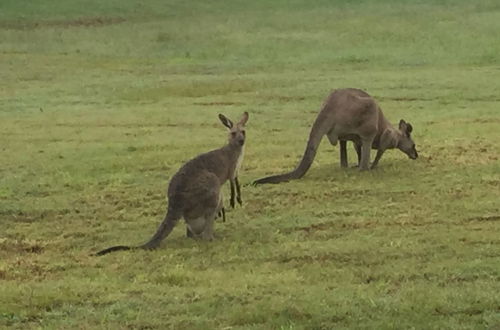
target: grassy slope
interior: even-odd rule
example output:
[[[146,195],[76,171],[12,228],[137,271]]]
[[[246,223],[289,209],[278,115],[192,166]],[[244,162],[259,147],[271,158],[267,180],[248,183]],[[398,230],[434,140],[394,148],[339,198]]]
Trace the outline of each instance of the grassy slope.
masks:
[[[203,1],[67,1],[33,2],[29,4],[8,0],[0,5],[0,327],[95,328],[279,328],[283,329],[340,328],[486,328],[500,325],[499,280],[499,122],[500,7],[496,1],[362,1],[353,6],[349,1],[239,1],[207,3]],[[404,118],[412,122],[421,158],[413,163],[396,151],[386,153],[378,170],[364,174],[338,168],[338,150],[324,141],[311,170],[303,180],[275,186],[243,187],[244,206],[228,213],[228,222],[217,226],[218,241],[208,244],[185,239],[180,225],[159,251],[119,253],[101,258],[88,257],[88,253],[115,243],[142,242],[154,231],[165,210],[164,192],[169,178],[188,158],[222,144],[226,136],[215,115],[220,112],[234,118],[247,109],[250,113],[247,153],[241,178],[245,184],[258,177],[292,168],[303,150],[310,125],[330,88],[361,87],[376,97],[392,122]]]

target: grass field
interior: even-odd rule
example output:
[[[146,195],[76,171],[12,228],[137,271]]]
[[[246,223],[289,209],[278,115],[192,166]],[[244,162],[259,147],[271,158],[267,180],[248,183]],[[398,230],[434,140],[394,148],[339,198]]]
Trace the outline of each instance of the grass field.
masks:
[[[92,329],[500,329],[500,3],[496,0],[462,1],[443,0],[285,1],[200,1],[75,0],[27,1],[1,0],[0,5],[0,328]],[[166,210],[165,191],[170,177],[187,159],[225,144],[227,133],[216,117],[219,112],[236,119],[244,110],[249,112],[246,153],[241,175],[244,205],[228,212],[228,222],[216,224],[216,241],[208,243],[186,239],[182,222],[159,250],[115,253],[98,259],[89,254],[110,245],[142,243],[152,235]],[[302,154],[312,122],[331,89],[357,86],[374,96],[392,123],[402,118],[412,123],[420,158],[414,162],[398,151],[386,152],[377,171],[340,170],[338,149],[324,140],[312,167],[303,179],[278,185],[250,186],[252,179],[292,169]],[[351,163],[355,153],[349,145]]]

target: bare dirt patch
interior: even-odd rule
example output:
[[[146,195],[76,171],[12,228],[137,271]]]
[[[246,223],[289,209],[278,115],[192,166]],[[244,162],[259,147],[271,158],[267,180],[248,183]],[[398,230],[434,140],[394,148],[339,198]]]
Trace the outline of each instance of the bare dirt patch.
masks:
[[[126,21],[124,18],[118,17],[84,17],[70,20],[53,20],[31,21],[20,21],[22,20],[0,22],[0,29],[23,30],[31,30],[39,28],[62,27],[60,28],[83,27],[98,27],[112,25],[122,23]]]
[[[489,124],[500,123],[500,118],[472,118],[474,119],[466,120],[463,122],[468,122],[485,124]],[[496,101],[500,101],[500,100],[496,100]]]
[[[425,101],[433,101],[433,99],[432,98],[428,98],[410,97],[396,97],[383,96],[377,98],[381,101],[389,101],[406,102]]]
[[[349,263],[352,259],[349,255],[341,254],[332,252],[330,253],[314,255],[309,255],[287,256],[281,256],[276,260],[280,263],[288,263],[292,262],[305,263],[311,263],[316,262],[321,263],[330,262]]]
[[[331,224],[333,223],[320,223],[316,224],[313,224],[309,226],[303,227],[296,227],[295,230],[302,231],[309,233],[318,231],[322,231],[331,229],[333,225]]]
[[[194,105],[209,106],[223,106],[240,105],[244,105],[244,103],[242,102],[233,102],[223,101],[220,101],[216,102],[197,102],[193,103]]]
[[[472,217],[465,220],[469,222],[476,221],[482,222],[485,221],[500,221],[500,215],[488,215],[486,216],[482,216]]]
[[[18,253],[26,253],[39,254],[43,252],[45,245],[39,242],[22,240],[0,239],[0,250],[6,252],[8,251]]]
[[[294,102],[303,101],[307,98],[304,96],[298,96],[280,95],[264,95],[262,98],[266,100],[271,100],[283,102]]]

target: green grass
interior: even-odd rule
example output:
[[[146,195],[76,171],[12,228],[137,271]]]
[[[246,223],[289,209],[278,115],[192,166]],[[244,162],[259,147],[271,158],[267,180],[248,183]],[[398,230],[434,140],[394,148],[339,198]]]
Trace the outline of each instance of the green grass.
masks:
[[[0,10],[0,328],[95,329],[167,329],[498,329],[500,325],[500,136],[500,6],[497,1],[422,0],[418,1],[231,1],[22,1],[2,0]],[[228,222],[216,224],[217,241],[206,243],[185,239],[182,223],[157,251],[122,252],[96,259],[88,254],[111,245],[141,243],[153,234],[166,209],[165,192],[168,181],[183,162],[200,153],[223,145],[227,136],[216,115],[220,112],[237,119],[244,110],[250,113],[247,150],[241,176],[244,205],[228,212]],[[248,184],[254,179],[293,168],[303,152],[311,124],[329,90],[344,87],[363,88],[375,97],[391,122],[403,118],[412,123],[420,159],[412,161],[398,151],[386,152],[377,170],[367,173],[340,169],[338,150],[324,140],[312,167],[304,179],[279,185],[253,187]]]

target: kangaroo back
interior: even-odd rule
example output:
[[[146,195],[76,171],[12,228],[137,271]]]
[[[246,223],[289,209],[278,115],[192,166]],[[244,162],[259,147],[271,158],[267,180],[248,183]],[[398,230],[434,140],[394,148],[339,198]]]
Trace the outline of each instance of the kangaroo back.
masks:
[[[331,123],[328,117],[328,104],[325,104],[315,121],[311,129],[309,137],[304,154],[299,164],[293,171],[283,174],[266,177],[254,181],[254,184],[263,184],[270,183],[274,184],[288,181],[301,178],[308,170],[312,164],[316,154],[319,145],[323,137],[331,128]]]

